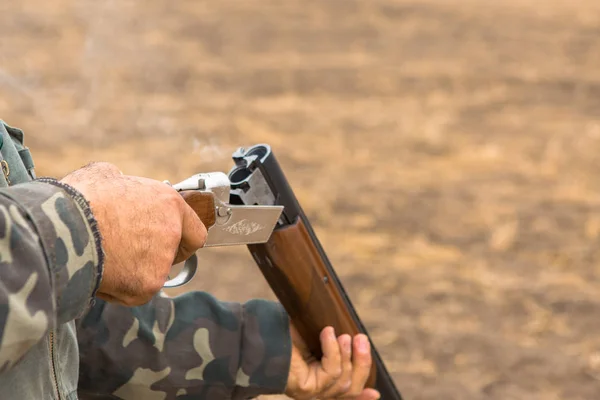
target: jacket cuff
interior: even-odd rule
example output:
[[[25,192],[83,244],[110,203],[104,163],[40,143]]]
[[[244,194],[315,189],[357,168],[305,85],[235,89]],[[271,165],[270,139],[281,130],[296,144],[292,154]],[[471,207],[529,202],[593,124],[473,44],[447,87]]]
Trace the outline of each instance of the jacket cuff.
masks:
[[[70,186],[50,178],[44,178],[36,181],[15,185],[8,191],[3,191],[2,195],[12,199],[22,207],[35,228],[43,248],[53,288],[57,312],[57,323],[63,323],[79,317],[88,309],[101,282],[104,259],[101,236],[89,204],[79,192]]]
[[[255,397],[259,395],[280,394],[285,391],[290,368],[292,343],[291,342],[289,317],[280,303],[259,299],[246,302],[243,307],[243,326],[240,359],[240,364],[236,378],[235,387],[232,395],[232,399],[246,399]],[[251,376],[247,375],[244,371],[252,371]],[[258,349],[262,349],[262,354],[257,354]]]

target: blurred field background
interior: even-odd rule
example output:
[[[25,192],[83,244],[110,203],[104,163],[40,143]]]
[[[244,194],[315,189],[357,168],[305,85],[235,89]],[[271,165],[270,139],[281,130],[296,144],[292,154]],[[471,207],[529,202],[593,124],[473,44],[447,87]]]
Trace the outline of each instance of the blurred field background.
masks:
[[[264,142],[272,145],[358,310],[406,399],[600,399],[600,3],[595,1],[324,0],[168,1],[21,0],[0,2],[0,118],[25,130],[41,175],[61,176],[91,160],[112,161],[125,172],[175,182],[197,172],[229,171],[234,148]],[[225,301],[273,296],[244,248],[202,250],[203,270],[190,288],[210,291]]]

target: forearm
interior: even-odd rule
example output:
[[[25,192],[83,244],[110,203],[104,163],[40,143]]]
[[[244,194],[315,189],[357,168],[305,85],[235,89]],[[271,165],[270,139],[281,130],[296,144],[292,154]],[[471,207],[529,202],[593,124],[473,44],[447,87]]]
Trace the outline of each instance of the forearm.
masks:
[[[291,344],[287,314],[279,304],[262,300],[254,300],[244,304],[220,302],[206,292],[191,292],[172,299],[158,295],[149,303],[141,307],[129,308],[99,301],[78,324],[78,332],[81,362],[79,388],[83,399],[88,394],[110,394],[125,399],[149,398],[152,393],[166,399],[173,399],[178,395],[185,394],[214,399],[243,399],[263,394],[282,393],[286,385],[290,362]]]
[[[51,329],[59,324],[73,319],[85,311],[100,279],[99,268],[101,261],[100,238],[95,232],[93,217],[85,200],[69,188],[56,186],[57,183],[32,182],[0,190],[0,372],[10,368]]]

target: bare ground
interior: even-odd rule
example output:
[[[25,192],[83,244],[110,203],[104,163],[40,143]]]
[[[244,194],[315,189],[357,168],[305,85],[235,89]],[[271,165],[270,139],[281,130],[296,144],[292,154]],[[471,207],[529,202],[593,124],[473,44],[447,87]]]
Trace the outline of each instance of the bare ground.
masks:
[[[126,173],[176,181],[197,172],[230,169],[230,153],[238,146],[267,142],[274,148],[315,228],[406,399],[600,399],[600,99],[600,5],[593,0],[565,1],[508,0],[503,2],[376,0],[129,1],[58,0],[45,3],[23,0],[0,3],[0,118],[24,129],[41,174],[59,176],[92,160],[115,161]],[[205,269],[192,286],[231,301],[272,296],[244,248],[202,250]]]

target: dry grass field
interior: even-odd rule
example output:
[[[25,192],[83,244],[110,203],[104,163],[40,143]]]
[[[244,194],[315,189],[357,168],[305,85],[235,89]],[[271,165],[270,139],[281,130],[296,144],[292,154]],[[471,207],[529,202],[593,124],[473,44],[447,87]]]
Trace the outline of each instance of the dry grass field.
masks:
[[[230,169],[230,153],[239,146],[265,142],[272,145],[334,265],[406,399],[600,400],[600,3],[595,1],[351,0],[134,1],[130,0],[5,0],[0,3],[0,118],[25,130],[41,175],[60,176],[94,159],[115,162],[125,173],[175,181],[197,172]],[[202,250],[203,269],[189,289],[207,290],[228,301],[272,296],[244,247]]]

